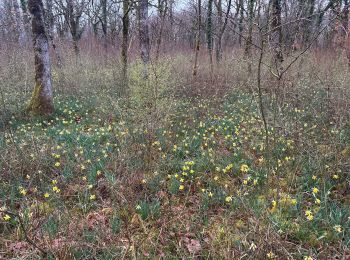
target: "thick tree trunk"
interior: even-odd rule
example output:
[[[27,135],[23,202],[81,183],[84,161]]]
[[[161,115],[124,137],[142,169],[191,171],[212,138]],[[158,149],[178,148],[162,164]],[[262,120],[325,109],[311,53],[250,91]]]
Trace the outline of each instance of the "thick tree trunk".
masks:
[[[198,59],[200,48],[200,44],[201,26],[201,0],[197,0],[198,4],[197,11],[198,12],[197,19],[197,31],[195,49],[195,57],[193,69],[193,76],[196,76],[198,72]]]
[[[18,0],[13,0],[13,7],[15,15],[16,26],[17,32],[18,42],[20,46],[24,46],[24,45],[26,41],[26,34],[22,18],[19,5],[17,1]]]
[[[122,39],[121,52],[122,72],[122,81],[125,93],[125,95],[128,91],[128,47],[129,27],[129,22],[130,24],[129,15],[129,9],[130,7],[129,0],[123,0],[123,8],[122,29]]]
[[[24,29],[25,31],[26,37],[26,41],[30,36],[30,19],[27,8],[27,1],[25,0],[20,0],[20,4],[22,12],[23,18]]]
[[[146,79],[148,78],[148,66],[150,59],[150,45],[149,32],[148,11],[148,0],[140,0],[139,7],[139,32],[140,52],[141,58],[143,62],[144,66],[143,76],[145,80]]]
[[[34,89],[30,103],[28,109],[31,114],[36,115],[47,115],[52,113],[54,109],[53,104],[53,98],[51,76],[51,68],[49,52],[49,46],[48,39],[46,34],[44,22],[43,7],[42,0],[28,0],[28,8],[30,13],[32,17],[32,34],[34,51],[35,59],[35,84]]]

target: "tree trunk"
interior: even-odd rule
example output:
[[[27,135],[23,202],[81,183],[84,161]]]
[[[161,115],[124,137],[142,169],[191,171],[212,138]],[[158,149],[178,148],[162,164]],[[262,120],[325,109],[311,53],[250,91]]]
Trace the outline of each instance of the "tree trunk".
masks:
[[[158,3],[158,12],[159,16],[160,28],[158,32],[158,36],[156,42],[156,51],[155,60],[157,61],[159,57],[161,44],[162,40],[165,22],[165,19],[167,14],[168,8],[168,4],[167,0],[159,0]]]
[[[57,60],[57,64],[56,64],[58,68],[62,68],[62,61],[60,53],[56,45],[54,38],[54,23],[53,4],[53,0],[47,0],[46,3],[46,16],[48,28],[48,36],[50,41]]]
[[[30,19],[27,8],[27,1],[25,0],[20,0],[21,7],[23,16],[24,29],[25,29],[26,38],[27,40],[30,36]]]
[[[105,55],[106,58],[107,54],[108,45],[107,30],[107,0],[101,0],[102,10],[102,17],[101,21],[103,37],[103,44]]]
[[[238,42],[240,47],[242,47],[242,42],[243,28],[244,12],[243,4],[243,0],[239,0],[239,4],[237,8],[239,9],[239,13],[240,15],[238,25],[239,29],[239,33]]]
[[[254,0],[249,0],[248,5],[248,33],[246,39],[244,54],[246,58],[248,61],[248,73],[250,74],[252,69],[251,66],[252,53],[251,48],[253,39],[252,35],[253,31],[254,11]],[[240,7],[243,8],[243,6]]]
[[[51,76],[51,68],[49,52],[49,45],[44,23],[43,6],[42,0],[28,0],[28,8],[30,13],[32,17],[32,34],[34,51],[35,59],[35,84],[34,89],[30,103],[28,109],[29,112],[34,115],[47,115],[52,113],[54,109],[53,104],[53,98]]]
[[[130,21],[129,18],[129,9],[130,7],[129,0],[123,0],[123,8],[122,29],[122,40],[121,51],[122,71],[122,81],[124,89],[125,95],[128,91],[128,46],[129,26]]]
[[[193,69],[193,76],[196,76],[198,72],[198,59],[200,48],[200,44],[201,26],[201,0],[197,0],[198,4],[198,8],[197,13],[198,11],[197,22],[197,31],[195,49],[195,57]]]
[[[282,43],[282,34],[281,13],[281,9],[280,0],[272,0],[271,7],[271,23],[270,44],[272,49],[273,57],[272,64],[275,68],[278,76],[281,69],[282,64],[283,60]]]
[[[140,0],[139,7],[139,32],[140,52],[141,58],[142,60],[144,65],[143,78],[146,79],[148,78],[148,64],[150,60],[150,45],[149,32],[148,11],[148,0]]]
[[[15,17],[17,33],[18,42],[20,46],[24,46],[26,41],[26,35],[23,22],[21,15],[20,8],[18,3],[17,0],[13,0],[13,6]]]
[[[217,6],[218,16],[219,31],[217,35],[216,50],[216,58],[217,64],[219,64],[222,58],[222,38],[226,28],[228,20],[231,7],[232,0],[229,0],[228,3],[227,10],[225,15],[225,19],[223,22],[222,13],[223,15],[222,5],[222,1],[220,0],[218,0]]]
[[[208,0],[208,4],[207,23],[207,45],[209,56],[210,75],[211,81],[213,77],[213,36],[213,35],[212,12],[213,14],[213,0]]]

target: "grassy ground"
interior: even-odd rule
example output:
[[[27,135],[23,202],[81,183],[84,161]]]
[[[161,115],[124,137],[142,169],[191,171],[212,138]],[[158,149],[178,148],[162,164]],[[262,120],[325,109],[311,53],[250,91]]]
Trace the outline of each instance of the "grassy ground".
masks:
[[[152,259],[156,258],[175,259],[254,259],[347,259],[350,255],[350,220],[349,216],[350,194],[349,182],[350,128],[347,113],[337,113],[337,106],[330,104],[325,86],[301,85],[296,96],[287,94],[274,100],[267,90],[264,96],[264,108],[268,118],[268,129],[264,129],[256,95],[250,91],[233,87],[224,94],[208,98],[190,95],[185,91],[174,92],[165,87],[170,78],[168,69],[163,69],[146,86],[132,88],[130,102],[118,98],[108,90],[98,89],[94,92],[83,89],[77,94],[56,94],[55,102],[56,112],[51,118],[31,119],[18,112],[8,113],[3,121],[0,139],[1,172],[0,195],[1,216],[0,225],[0,257],[7,259],[19,257],[37,259],[38,254],[53,259]],[[150,99],[153,84],[157,84],[157,95]],[[132,87],[141,83],[131,75]],[[268,141],[264,130],[268,130]]]

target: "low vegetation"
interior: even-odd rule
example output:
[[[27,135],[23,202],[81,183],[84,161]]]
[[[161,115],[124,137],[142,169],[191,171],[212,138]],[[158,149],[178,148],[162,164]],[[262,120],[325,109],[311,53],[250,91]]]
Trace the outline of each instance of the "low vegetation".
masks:
[[[48,118],[30,118],[15,106],[28,98],[31,92],[22,92],[26,77],[18,77],[18,73],[2,73],[2,95],[4,103],[0,138],[1,176],[0,203],[1,207],[0,234],[0,252],[2,259],[16,258],[37,259],[37,255],[51,259],[131,259],[163,258],[170,259],[194,258],[227,259],[327,259],[331,256],[345,259],[349,257],[350,229],[349,207],[350,199],[349,179],[350,137],[347,78],[339,71],[347,65],[340,58],[331,70],[317,64],[316,53],[309,55],[308,61],[296,65],[297,70],[290,71],[283,88],[271,95],[271,80],[266,72],[263,76],[263,102],[267,123],[265,129],[258,100],[255,78],[243,75],[244,62],[238,58],[234,67],[228,61],[222,63],[219,77],[212,82],[205,79],[205,67],[201,80],[193,81],[185,70],[192,65],[183,58],[160,60],[146,83],[140,80],[142,69],[137,61],[130,65],[130,99],[120,98],[115,87],[118,80],[114,65],[98,64],[86,59],[80,80],[74,72],[76,65],[67,63],[65,70],[54,68],[53,75],[55,90],[55,113]],[[18,60],[2,68],[26,74]]]

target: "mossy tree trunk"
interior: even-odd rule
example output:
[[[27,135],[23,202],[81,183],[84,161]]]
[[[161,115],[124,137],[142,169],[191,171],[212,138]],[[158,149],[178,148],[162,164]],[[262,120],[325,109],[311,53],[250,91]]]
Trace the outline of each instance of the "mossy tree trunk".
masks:
[[[42,0],[28,0],[28,8],[30,13],[32,17],[32,34],[34,51],[35,61],[35,84],[31,100],[29,105],[28,110],[32,115],[47,115],[52,113],[54,109],[53,104],[52,84],[51,77],[51,68],[49,52],[49,45],[44,23],[44,12]]]

